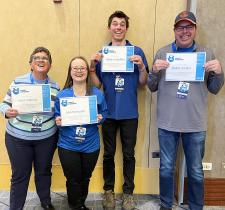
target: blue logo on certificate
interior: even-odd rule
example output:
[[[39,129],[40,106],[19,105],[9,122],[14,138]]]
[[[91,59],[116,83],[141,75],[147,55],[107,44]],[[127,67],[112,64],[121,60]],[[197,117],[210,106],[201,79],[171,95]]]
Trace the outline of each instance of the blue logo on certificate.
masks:
[[[65,107],[66,105],[67,107],[67,100],[62,100],[61,103],[61,105]]]
[[[108,48],[104,48],[103,52],[104,54],[108,54],[109,50]]]
[[[169,62],[173,62],[174,60],[174,56],[168,56],[168,60]]]
[[[14,87],[12,92],[16,95],[19,94],[19,88]]]

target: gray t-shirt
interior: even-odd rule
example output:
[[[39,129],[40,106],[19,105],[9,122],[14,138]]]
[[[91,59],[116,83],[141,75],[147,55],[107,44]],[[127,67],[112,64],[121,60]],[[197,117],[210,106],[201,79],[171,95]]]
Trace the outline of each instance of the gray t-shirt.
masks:
[[[178,87],[179,82],[165,81],[165,70],[161,70],[159,73],[155,73],[151,72],[148,79],[148,87],[152,92],[157,91],[157,124],[158,128],[164,129],[169,131],[180,132],[195,132],[206,131],[207,127],[207,109],[208,91],[216,95],[223,85],[224,81],[224,74],[216,74],[213,72],[205,73],[205,78],[204,82],[188,82],[190,83],[188,95],[186,99],[181,99],[176,97],[177,93]],[[166,53],[173,52],[171,44],[160,49],[157,53],[154,60],[161,59],[166,61]],[[206,61],[216,59],[211,50],[199,46],[195,43],[194,52],[206,52]]]

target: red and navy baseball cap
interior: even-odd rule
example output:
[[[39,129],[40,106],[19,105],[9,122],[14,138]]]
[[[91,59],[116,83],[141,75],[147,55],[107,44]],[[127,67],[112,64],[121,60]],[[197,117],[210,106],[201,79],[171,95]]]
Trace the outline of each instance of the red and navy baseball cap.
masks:
[[[179,13],[175,19],[174,25],[175,27],[177,23],[181,21],[186,20],[190,22],[195,25],[196,25],[196,18],[194,14],[192,12],[188,11],[184,11],[180,13]]]

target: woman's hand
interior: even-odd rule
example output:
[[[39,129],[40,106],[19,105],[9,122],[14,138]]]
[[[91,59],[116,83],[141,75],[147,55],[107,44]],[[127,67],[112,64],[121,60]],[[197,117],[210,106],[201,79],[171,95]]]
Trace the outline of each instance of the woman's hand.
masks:
[[[7,118],[14,118],[18,115],[18,111],[16,109],[11,108],[7,109],[7,110],[5,114]]]
[[[102,114],[98,114],[97,116],[98,122],[99,123],[103,118]]]
[[[55,121],[57,126],[61,126],[61,117],[59,116],[55,118]]]

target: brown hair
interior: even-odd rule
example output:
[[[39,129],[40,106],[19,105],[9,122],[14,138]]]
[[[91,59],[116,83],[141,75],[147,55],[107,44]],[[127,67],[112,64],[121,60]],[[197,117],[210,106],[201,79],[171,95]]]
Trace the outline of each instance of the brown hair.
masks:
[[[112,14],[111,14],[108,20],[108,28],[110,28],[112,21],[114,17],[120,18],[124,18],[126,23],[126,28],[129,28],[129,18],[124,12],[120,11],[116,11]]]
[[[91,90],[92,86],[89,79],[89,65],[86,59],[82,56],[77,56],[73,58],[72,58],[69,64],[68,70],[67,77],[65,84],[63,88],[64,89],[68,88],[73,86],[73,80],[71,76],[71,65],[74,60],[79,59],[83,60],[85,62],[87,69],[87,73],[86,86],[87,84],[86,89],[87,95],[91,95]]]
[[[34,49],[30,56],[29,63],[31,63],[33,59],[33,56],[37,53],[41,52],[45,52],[47,54],[49,61],[50,65],[52,62],[51,53],[50,52],[47,48],[43,47],[38,47]]]

